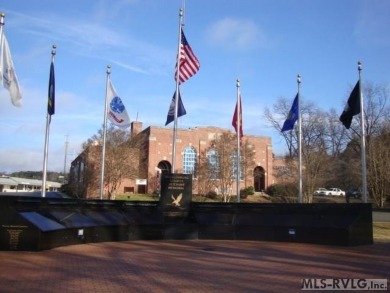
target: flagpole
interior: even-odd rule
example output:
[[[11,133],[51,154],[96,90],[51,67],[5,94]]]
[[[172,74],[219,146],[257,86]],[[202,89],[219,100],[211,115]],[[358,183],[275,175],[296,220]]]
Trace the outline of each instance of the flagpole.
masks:
[[[237,156],[236,177],[236,185],[237,199],[237,203],[241,202],[240,201],[240,149],[241,129],[241,111],[240,90],[240,80],[238,79],[236,80],[237,96],[237,122],[236,120],[237,129],[236,134],[237,132]]]
[[[362,64],[359,60],[358,65],[359,79],[359,83],[360,106],[361,112],[360,110],[361,128],[361,148],[362,170],[362,190],[364,203],[368,202],[367,184],[366,163],[366,157],[365,136],[365,121],[364,108],[364,104],[362,90],[361,74],[362,68]]]
[[[46,122],[45,142],[44,149],[44,154],[43,171],[42,186],[41,195],[42,197],[46,197],[46,189],[47,169],[48,150],[49,140],[50,127],[51,117],[49,111],[47,111]],[[54,64],[54,61],[56,53],[56,45],[52,45],[51,58],[51,63]]]
[[[101,165],[100,186],[100,200],[104,199],[103,198],[104,190],[104,183],[105,163],[105,159],[106,143],[107,123],[107,113],[108,103],[107,99],[108,95],[108,89],[110,77],[111,68],[110,65],[107,65],[106,72],[106,90],[105,101],[104,112],[103,133],[102,151],[101,156]]]
[[[3,29],[5,22],[4,23],[5,13],[2,12],[0,15],[0,52],[2,55],[3,56],[5,54],[2,51],[4,47],[3,46]],[[4,72],[2,72],[3,68],[1,68],[1,72],[0,72],[2,76],[0,76],[0,81],[3,86],[3,78]],[[0,63],[1,67],[3,67],[3,64],[1,64]],[[3,57],[1,57],[1,61],[2,59]]]
[[[300,92],[301,78],[300,74],[297,75],[298,96],[298,158],[299,178],[298,186],[299,194],[299,203],[303,203],[302,188],[302,126],[301,111],[300,100],[301,100],[300,96]]]
[[[181,42],[181,38],[183,15],[183,10],[184,9],[180,8],[179,13],[179,24],[178,45],[177,58],[176,67],[177,65],[176,74],[176,85],[175,100],[174,121],[173,135],[172,150],[172,173],[175,173],[176,167],[175,161],[176,159],[176,149],[177,127],[177,121],[178,109],[179,95],[180,73],[180,60]]]
[[[2,51],[4,47],[3,46],[3,28],[5,23],[4,19],[5,17],[5,13],[2,12],[0,15],[0,48],[1,60],[3,59],[4,54]],[[4,68],[3,69],[3,64],[0,64],[1,68],[2,67],[0,70],[1,71],[0,74],[3,76],[0,76],[0,81],[1,85],[4,85],[4,72],[2,72]]]

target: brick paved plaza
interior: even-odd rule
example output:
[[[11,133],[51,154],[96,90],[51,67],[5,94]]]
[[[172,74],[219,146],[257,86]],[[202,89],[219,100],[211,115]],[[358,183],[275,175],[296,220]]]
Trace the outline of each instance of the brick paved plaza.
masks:
[[[219,292],[300,292],[302,278],[366,278],[377,279],[390,278],[390,243],[377,243],[370,245],[347,247],[275,242],[193,240],[195,241],[137,241],[96,243],[63,247],[37,252],[9,251],[0,251],[0,292],[56,292],[60,293],[77,292]]]

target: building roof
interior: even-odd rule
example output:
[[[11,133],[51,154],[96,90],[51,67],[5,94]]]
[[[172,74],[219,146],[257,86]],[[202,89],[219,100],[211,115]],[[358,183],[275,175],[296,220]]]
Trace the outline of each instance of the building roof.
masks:
[[[42,185],[42,180],[33,179],[21,178],[17,177],[1,176],[0,179],[0,184],[2,185],[6,185],[15,186],[20,184],[33,186],[37,186],[41,187]],[[46,185],[49,187],[54,187],[59,188],[63,184],[56,182],[50,181],[46,181]]]
[[[0,179],[0,185],[3,185],[16,186],[18,183],[9,177],[5,176],[1,176]]]

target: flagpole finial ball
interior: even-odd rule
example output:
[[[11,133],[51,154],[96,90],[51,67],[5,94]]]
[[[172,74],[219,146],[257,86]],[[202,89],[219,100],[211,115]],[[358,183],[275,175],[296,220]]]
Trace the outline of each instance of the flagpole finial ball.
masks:
[[[240,87],[240,79],[237,79],[236,82],[237,87]]]
[[[297,82],[300,83],[301,83],[301,76],[299,73],[297,76]]]
[[[107,67],[106,73],[109,74],[110,74],[111,68],[110,64],[109,66],[108,64]]]
[[[52,56],[56,55],[56,50],[57,46],[54,44],[52,46],[52,51],[51,52]]]
[[[361,70],[362,68],[362,62],[360,61],[358,61],[358,70]]]
[[[1,17],[5,17],[5,13],[3,12],[1,12],[0,15]]]

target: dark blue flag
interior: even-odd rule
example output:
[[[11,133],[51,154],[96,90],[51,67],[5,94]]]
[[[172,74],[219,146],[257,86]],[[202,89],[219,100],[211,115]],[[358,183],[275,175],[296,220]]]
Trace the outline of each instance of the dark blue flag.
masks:
[[[286,131],[291,130],[294,128],[294,125],[298,118],[299,113],[298,104],[298,94],[297,94],[294,100],[293,104],[286,120],[285,121],[281,130],[282,132]]]
[[[175,109],[175,102],[176,92],[175,92],[172,98],[172,100],[169,109],[165,126],[174,121]],[[180,93],[179,91],[178,100],[178,110],[177,117],[180,117],[186,114],[186,111],[183,104],[181,98]]]
[[[347,103],[339,119],[348,130],[350,128],[353,116],[359,114],[361,110],[360,107],[360,81],[358,81],[355,86],[352,92],[351,93]]]
[[[53,62],[51,62],[50,73],[49,83],[48,92],[48,113],[49,115],[53,115],[55,112],[55,81],[54,70],[54,66]]]

